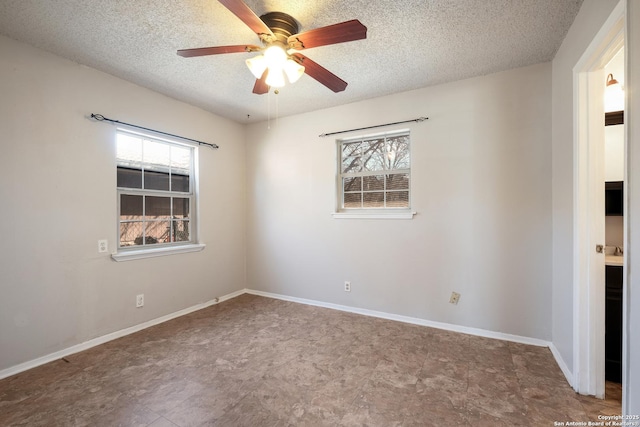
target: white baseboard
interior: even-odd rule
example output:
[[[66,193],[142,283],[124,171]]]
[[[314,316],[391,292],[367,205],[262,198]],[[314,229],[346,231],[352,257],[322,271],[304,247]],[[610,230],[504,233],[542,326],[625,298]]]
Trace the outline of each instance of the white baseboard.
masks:
[[[205,308],[244,294],[246,291],[243,289],[218,298],[199,304],[184,309],[140,324],[95,338],[90,340],[32,360],[4,369],[0,371],[0,379],[5,378],[67,356],[73,354],[139,331],[173,319]]]
[[[574,382],[572,373],[567,366],[559,351],[553,343],[544,340],[474,328],[410,317],[371,310],[340,305],[318,301],[294,297],[267,292],[246,289],[246,293],[267,297],[332,309],[364,315],[392,320],[440,329],[463,333],[471,335],[502,340],[543,347],[548,347],[570,386],[573,387]]]
[[[570,371],[556,346],[552,342],[549,343],[549,347],[557,363],[564,375],[570,386],[575,389],[574,384],[574,380],[572,372]]]
[[[549,347],[551,343],[543,340],[521,336],[480,329],[433,321],[366,309],[359,308],[318,301],[294,297],[267,292],[246,289],[246,293],[261,296],[316,306],[363,315],[391,320],[435,328],[477,336],[497,339],[519,343],[544,347]]]
[[[184,309],[158,318],[87,341],[27,362],[22,363],[0,371],[0,379],[5,378],[67,356],[96,346],[170,320],[239,296],[246,293],[254,295],[277,299],[326,308],[368,316],[380,318],[456,332],[477,336],[497,339],[519,343],[550,348],[552,353],[568,382],[573,386],[572,375],[553,343],[538,339],[439,322],[366,309],[341,305],[249,289],[243,289],[213,300]]]

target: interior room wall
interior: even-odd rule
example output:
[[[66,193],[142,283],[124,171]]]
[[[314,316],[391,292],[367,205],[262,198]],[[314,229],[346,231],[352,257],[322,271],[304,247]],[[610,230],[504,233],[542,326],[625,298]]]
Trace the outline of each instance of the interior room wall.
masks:
[[[573,372],[573,202],[574,171],[573,148],[574,141],[573,102],[573,68],[617,4],[618,0],[584,0],[580,10],[552,63],[553,74],[552,104],[553,119],[552,128],[552,186],[553,238],[551,247],[553,264],[553,342],[568,369]]]
[[[247,127],[248,216],[247,239],[247,282],[250,289],[540,339],[551,339],[551,110],[551,64],[547,63],[355,103],[316,112],[281,118]],[[322,133],[412,119],[426,115],[430,120],[343,135],[350,136],[407,128],[411,131],[412,181],[412,207],[417,213],[413,220],[376,220],[336,219],[331,216],[336,204],[336,137],[320,138]],[[458,305],[448,304],[452,290],[462,294]],[[351,293],[343,291],[344,280],[351,280]]]
[[[605,216],[605,234],[606,246],[617,246],[623,249],[624,245],[624,235],[623,216]]]
[[[605,181],[624,181],[624,125],[620,124],[621,125],[611,125],[605,127],[605,151],[604,155]]]
[[[114,77],[60,58],[0,36],[0,124],[2,143],[0,159],[0,266],[0,371],[106,334],[148,321],[244,288],[244,218],[245,208],[244,129],[240,125]],[[204,147],[199,148],[200,192],[200,238],[206,247],[202,252],[115,263],[107,253],[98,253],[97,239],[108,239],[109,249],[115,248],[117,241],[116,178],[114,126],[88,120],[93,111],[115,119],[218,144],[222,147],[217,151]],[[145,307],[135,309],[135,295],[145,294]]]

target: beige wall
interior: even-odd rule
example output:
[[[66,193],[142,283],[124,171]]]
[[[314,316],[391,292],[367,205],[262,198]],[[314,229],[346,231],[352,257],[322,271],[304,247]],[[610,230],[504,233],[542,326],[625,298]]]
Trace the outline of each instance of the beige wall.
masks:
[[[547,340],[551,339],[551,64],[547,63],[280,119],[268,129],[265,123],[248,126],[247,142],[248,212],[247,274],[248,288],[303,298]],[[318,138],[321,133],[410,119],[428,115],[429,121],[373,130],[377,132],[406,127],[411,130],[413,208],[417,213],[413,220],[363,220],[331,218],[335,206],[336,138]],[[447,303],[452,290],[462,294],[458,306]],[[344,293],[343,281],[351,280],[352,292]]]
[[[0,36],[0,207],[0,371],[99,336],[148,321],[244,288],[244,219],[245,207],[244,132],[242,126],[124,81]],[[95,123],[86,117],[93,112],[112,118],[218,144],[222,147],[216,151],[203,147],[199,149],[201,241],[208,245],[202,252],[116,263],[106,254],[97,252],[97,239],[108,239],[110,250],[116,247],[116,182],[114,126],[104,123]],[[135,309],[135,294],[145,293],[145,308]]]

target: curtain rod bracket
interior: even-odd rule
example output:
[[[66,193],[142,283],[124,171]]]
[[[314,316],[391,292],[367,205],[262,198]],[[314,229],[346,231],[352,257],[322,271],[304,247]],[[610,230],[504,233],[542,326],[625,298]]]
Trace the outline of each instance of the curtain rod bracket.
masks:
[[[117,120],[107,118],[100,114],[96,114],[92,113],[90,117],[98,121],[107,121],[116,124],[120,124],[156,133],[189,141],[197,143],[199,145],[204,145],[208,146],[213,149],[217,149],[220,147],[216,144],[213,144],[189,138],[173,134],[152,129],[119,121]]]
[[[415,119],[383,124],[365,127],[346,130],[327,133],[320,134],[319,137],[325,137],[333,135],[351,132],[356,131],[371,129],[381,127],[389,126],[399,124],[414,122],[422,122],[429,119],[426,117],[420,117]]]

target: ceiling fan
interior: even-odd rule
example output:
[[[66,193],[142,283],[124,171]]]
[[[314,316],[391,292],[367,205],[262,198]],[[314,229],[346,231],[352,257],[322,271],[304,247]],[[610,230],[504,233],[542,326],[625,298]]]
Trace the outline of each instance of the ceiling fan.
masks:
[[[356,19],[300,33],[296,20],[288,14],[280,12],[270,12],[259,17],[241,0],[218,0],[221,3],[256,33],[262,42],[262,46],[254,45],[242,45],[220,46],[178,50],[177,54],[183,57],[190,57],[243,52],[262,52],[261,55],[246,60],[247,65],[256,78],[253,93],[258,94],[268,93],[270,87],[280,87],[285,85],[284,75],[286,75],[290,83],[295,82],[304,72],[336,93],[345,90],[348,83],[326,69],[297,51],[322,46],[357,40],[366,38],[367,28]]]

